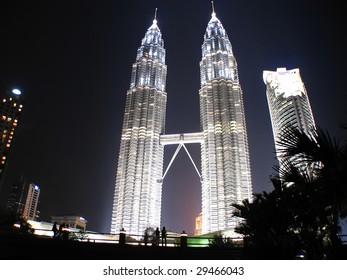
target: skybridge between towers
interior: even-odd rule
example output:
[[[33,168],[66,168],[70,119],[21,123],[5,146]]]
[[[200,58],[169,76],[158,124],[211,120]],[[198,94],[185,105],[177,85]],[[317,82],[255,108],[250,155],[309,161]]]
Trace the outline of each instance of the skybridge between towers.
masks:
[[[160,143],[162,146],[171,145],[178,145],[176,150],[171,159],[164,173],[162,178],[158,181],[162,182],[171,166],[177,155],[181,149],[183,147],[192,163],[200,179],[200,181],[202,181],[202,177],[198,169],[185,144],[199,143],[199,144],[203,143],[204,139],[203,138],[203,132],[198,132],[194,133],[189,133],[173,134],[161,135],[160,138]]]

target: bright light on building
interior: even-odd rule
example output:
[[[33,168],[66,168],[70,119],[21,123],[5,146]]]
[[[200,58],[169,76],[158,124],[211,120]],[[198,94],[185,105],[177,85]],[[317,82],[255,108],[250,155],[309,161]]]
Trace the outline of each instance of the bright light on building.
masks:
[[[12,93],[16,95],[21,95],[21,91],[18,89],[14,89],[13,88]]]

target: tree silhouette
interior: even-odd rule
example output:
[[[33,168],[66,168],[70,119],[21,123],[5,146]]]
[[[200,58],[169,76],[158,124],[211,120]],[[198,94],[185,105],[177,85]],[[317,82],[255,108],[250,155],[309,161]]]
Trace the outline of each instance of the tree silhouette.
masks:
[[[280,153],[282,157],[280,167],[275,167],[276,174],[270,177],[274,190],[269,193],[254,194],[254,199],[252,203],[247,200],[243,201],[242,205],[233,204],[235,208],[234,215],[241,218],[243,222],[236,228],[237,232],[243,234],[246,239],[246,250],[255,258],[263,258],[282,259],[293,258],[298,250],[305,250],[309,259],[337,258],[341,242],[338,235],[340,230],[339,217],[346,217],[347,193],[346,181],[347,177],[347,168],[346,145],[341,147],[338,141],[330,137],[326,131],[318,130],[307,134],[298,128],[286,127],[277,143],[281,148]]]

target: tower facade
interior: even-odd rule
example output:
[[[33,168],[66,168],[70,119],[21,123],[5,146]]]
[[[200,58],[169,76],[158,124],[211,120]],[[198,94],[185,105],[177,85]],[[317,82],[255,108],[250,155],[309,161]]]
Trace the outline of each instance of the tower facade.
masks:
[[[0,190],[2,185],[5,171],[7,166],[8,160],[18,128],[19,121],[22,113],[23,103],[21,93],[18,89],[14,89],[12,92],[3,94],[1,97],[0,106],[0,163]]]
[[[202,180],[202,234],[222,230],[233,230],[238,221],[232,214],[233,210],[232,203],[240,203],[245,199],[252,200],[252,187],[248,143],[243,100],[243,93],[239,81],[237,63],[232,50],[232,46],[223,25],[213,12],[205,33],[202,48],[202,59],[200,63],[200,69],[201,87],[199,92],[200,104],[200,119],[203,135],[203,141],[201,145]]]
[[[137,52],[136,60],[132,67],[130,87],[127,93],[118,164],[111,225],[111,233],[118,233],[122,227],[131,235],[142,235],[147,227],[156,227],[160,225],[162,185],[163,156],[163,147],[160,143],[160,135],[164,134],[167,96],[166,91],[166,80],[167,68],[165,64],[165,50],[161,32],[157,24],[158,20],[154,19],[153,23],[148,29]]]
[[[279,146],[278,141],[282,131],[289,125],[300,129],[309,135],[316,129],[314,120],[307,92],[298,69],[287,70],[286,68],[278,68],[276,72],[272,71],[263,71],[263,80],[266,86],[266,91],[274,138],[277,158],[281,164],[282,159],[280,151],[282,147]]]

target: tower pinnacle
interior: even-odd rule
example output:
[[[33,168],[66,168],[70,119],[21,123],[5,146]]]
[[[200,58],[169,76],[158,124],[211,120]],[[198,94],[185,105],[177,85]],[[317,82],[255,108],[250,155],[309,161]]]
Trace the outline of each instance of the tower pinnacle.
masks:
[[[158,28],[157,23],[157,9],[156,7],[153,21],[151,28],[150,26],[150,29],[154,29]]]
[[[214,3],[215,2],[211,1],[212,9],[212,16],[213,16],[217,15],[215,14]]]

